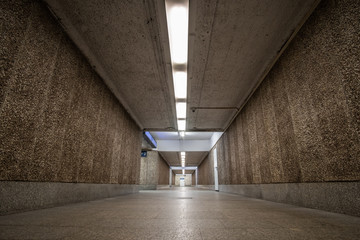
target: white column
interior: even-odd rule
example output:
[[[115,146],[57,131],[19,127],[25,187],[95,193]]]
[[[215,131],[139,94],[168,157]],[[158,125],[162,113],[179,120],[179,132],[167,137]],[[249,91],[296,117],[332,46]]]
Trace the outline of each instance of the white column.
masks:
[[[214,183],[215,191],[219,191],[218,180],[218,174],[217,159],[217,150],[215,147],[214,151],[214,155],[213,153],[214,159]]]
[[[169,171],[169,187],[173,186],[172,185],[172,170],[170,166]]]
[[[195,178],[196,182],[196,188],[198,185],[198,168],[196,168],[195,172],[196,176],[195,175],[196,180]]]

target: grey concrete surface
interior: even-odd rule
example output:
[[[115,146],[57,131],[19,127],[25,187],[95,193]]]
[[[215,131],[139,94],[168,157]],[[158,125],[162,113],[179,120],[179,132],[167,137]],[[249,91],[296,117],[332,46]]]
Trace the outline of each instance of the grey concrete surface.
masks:
[[[198,189],[211,190],[215,190],[215,186],[213,185],[198,185],[197,187]]]
[[[360,239],[360,219],[356,217],[297,207],[229,194],[203,190],[193,190],[193,188],[173,188],[177,190],[143,191],[135,194],[82,203],[72,204],[65,206],[10,215],[0,217],[0,239],[139,239],[278,239]]]
[[[277,202],[295,205],[305,207],[346,214],[360,217],[360,182],[327,182],[325,183],[295,183],[273,184],[255,184],[233,185],[219,185],[219,189],[221,192],[234,193],[249,197],[262,199]]]
[[[174,95],[171,75],[166,76],[166,61],[170,63],[168,36],[167,32],[161,32],[158,21],[166,21],[160,18],[157,9],[157,4],[164,11],[164,4],[160,4],[160,1],[118,1],[114,0],[101,2],[97,1],[68,1],[46,0],[59,19],[65,30],[108,86],[117,97],[141,128],[159,128],[176,127],[175,107],[173,103]]]
[[[271,65],[282,47],[294,30],[312,8],[316,0],[270,1],[263,2],[249,1],[207,1],[199,0],[190,2],[189,59],[188,85],[190,90],[188,94],[188,129],[196,128],[223,128],[232,117],[234,110],[201,110],[192,115],[190,107],[211,106],[240,106],[266,69]],[[141,127],[161,129],[172,127],[176,128],[174,98],[165,10],[163,1],[102,1],[46,0],[61,22],[68,34],[96,69],[99,74]]]
[[[157,185],[155,184],[151,185],[153,184],[140,184],[139,186],[139,190],[155,190],[157,189]]]
[[[42,182],[24,182],[4,181],[0,181],[0,215],[8,214],[16,212],[22,212],[42,208],[46,208],[78,202],[81,202],[105,198],[126,194],[138,192],[138,185],[116,184],[96,184],[74,183]]]
[[[296,32],[297,27],[306,19],[307,13],[312,11],[313,7],[319,1],[289,1],[285,0],[267,1],[249,1],[227,0],[214,1],[198,0],[190,2],[190,13],[189,56],[188,108],[197,107],[240,107],[274,62],[292,33]],[[187,124],[189,129],[224,128],[237,111],[233,109],[227,110],[197,110],[194,114],[189,108]]]

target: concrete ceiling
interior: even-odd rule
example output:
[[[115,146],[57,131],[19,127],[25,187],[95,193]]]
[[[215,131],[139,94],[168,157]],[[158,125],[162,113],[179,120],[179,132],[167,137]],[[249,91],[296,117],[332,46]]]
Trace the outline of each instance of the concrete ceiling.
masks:
[[[224,129],[229,123],[254,89],[271,67],[287,41],[312,10],[316,1],[310,0],[233,0],[211,1],[199,0],[192,3],[193,24],[190,28],[190,50],[189,72],[188,123],[188,129],[208,129],[217,128]],[[199,109],[194,112],[189,109],[195,107],[204,107],[229,108],[227,109]]]
[[[272,66],[288,41],[296,32],[317,4],[318,0],[190,0],[189,45],[187,130],[198,130],[224,130],[247,99]],[[142,129],[176,130],[175,104],[164,2],[154,0],[134,1],[106,0],[45,0],[71,38],[88,59],[90,63]],[[194,107],[217,108],[219,109],[199,109],[192,111]],[[196,160],[188,160],[195,165]]]
[[[208,152],[187,152],[186,155],[185,165],[188,166],[198,166],[205,157],[207,156]],[[181,166],[180,153],[181,152],[159,152],[160,154],[170,166]]]
[[[166,74],[166,62],[170,62],[168,38],[160,37],[167,35],[167,32],[162,33],[159,25],[159,21],[165,21],[165,15],[159,15],[156,11],[158,1],[150,1],[94,0],[46,0],[51,10],[55,14],[65,30],[75,43],[88,59],[90,63],[138,124],[142,128],[176,128],[174,98],[172,80]]]

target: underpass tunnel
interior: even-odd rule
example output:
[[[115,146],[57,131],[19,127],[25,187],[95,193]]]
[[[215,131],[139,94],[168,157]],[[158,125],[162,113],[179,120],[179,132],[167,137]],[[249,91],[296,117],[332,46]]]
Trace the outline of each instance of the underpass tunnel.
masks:
[[[360,207],[360,46],[360,2],[356,0],[321,1],[317,0],[145,0],[141,1],[99,0],[6,0],[1,2],[0,73],[0,239],[360,239],[359,225]]]

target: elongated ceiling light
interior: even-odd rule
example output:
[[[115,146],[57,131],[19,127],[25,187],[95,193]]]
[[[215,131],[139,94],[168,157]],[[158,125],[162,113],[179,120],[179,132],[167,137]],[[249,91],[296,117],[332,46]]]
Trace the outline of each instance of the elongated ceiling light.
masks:
[[[189,5],[189,0],[165,0],[166,13],[169,39],[171,60],[174,91],[176,106],[176,110],[178,130],[181,137],[185,137],[186,123],[186,116],[187,106],[186,102],[187,94],[187,76],[188,54],[188,37]],[[181,152],[181,159],[182,173],[185,174],[185,152]]]
[[[177,117],[178,119],[182,118],[180,119],[185,119],[186,117],[186,103],[184,102],[177,102],[176,105],[176,109]]]
[[[174,64],[187,64],[188,58],[187,60],[188,54],[188,23],[189,1],[187,0],[165,0],[166,9],[167,21],[170,44],[171,60],[174,68]]]
[[[174,85],[175,99],[186,99],[187,95],[187,72],[185,71],[175,71],[173,68],[173,81]]]
[[[188,33],[189,11],[189,0],[165,0],[166,13],[169,39],[172,70],[174,90],[174,94],[175,96],[178,131],[185,131],[186,127],[186,108],[187,86],[187,75],[188,53]]]
[[[181,158],[181,167],[183,168],[182,171],[183,176],[185,173],[185,168],[184,170],[185,166],[185,152],[181,152],[180,154]]]

